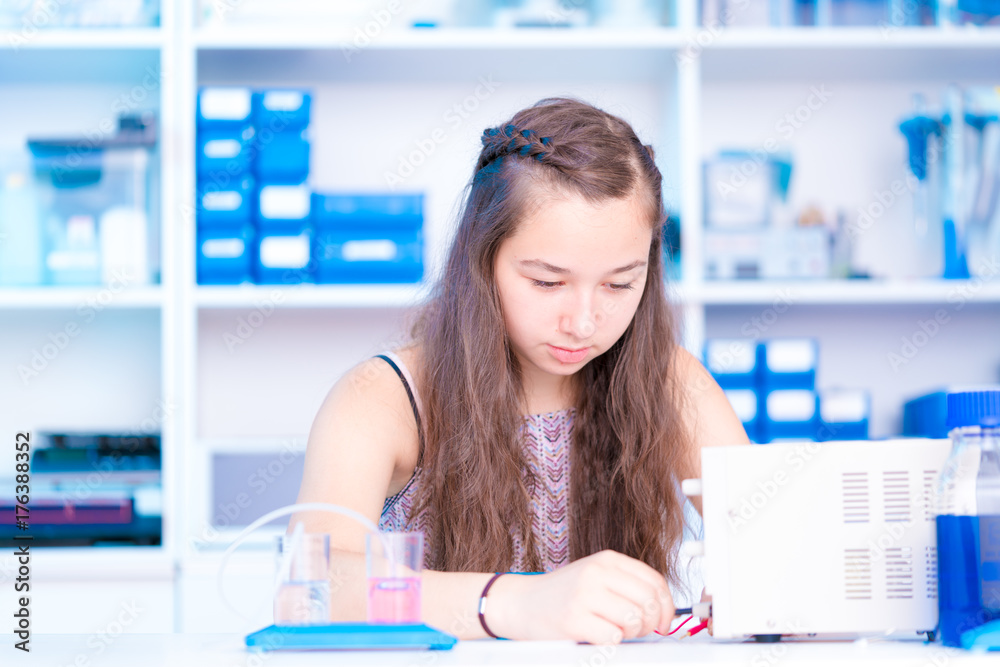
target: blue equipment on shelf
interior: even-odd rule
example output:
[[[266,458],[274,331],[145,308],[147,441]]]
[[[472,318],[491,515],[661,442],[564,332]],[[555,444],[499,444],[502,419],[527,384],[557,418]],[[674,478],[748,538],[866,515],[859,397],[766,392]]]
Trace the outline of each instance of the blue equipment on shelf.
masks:
[[[763,442],[786,439],[807,440],[816,440],[819,420],[819,399],[817,393],[810,389],[781,389],[768,392],[762,398],[764,404],[763,417],[760,429]]]
[[[760,385],[765,390],[783,389],[811,389],[815,387],[816,368],[818,361],[818,345],[814,339],[785,338],[777,338],[760,342],[758,349],[758,363],[760,370]]]
[[[236,229],[250,223],[253,219],[254,200],[256,191],[253,177],[245,176],[223,186],[204,182],[197,194],[197,225],[200,230]]]
[[[258,231],[254,247],[254,276],[256,284],[297,284],[311,281],[311,267],[312,231],[308,225],[302,224],[298,229],[276,232]]]
[[[312,196],[308,185],[304,183],[292,184],[283,184],[261,183],[256,195],[255,217],[256,227],[260,231],[288,233],[289,232],[299,233],[305,225],[310,224],[312,219],[311,208]]]
[[[197,99],[197,125],[199,130],[205,130],[242,129],[252,124],[252,91],[245,87],[203,87],[199,92]]]
[[[253,250],[251,246],[254,236],[254,231],[248,224],[231,230],[219,229],[204,229],[198,231],[196,263],[198,284],[239,284],[252,281]]]
[[[827,389],[819,391],[820,407],[820,418],[817,439],[822,441],[833,440],[866,440],[869,436],[870,397],[867,391],[859,389]]]
[[[423,278],[423,194],[411,194],[359,195],[355,194],[333,195],[315,194],[314,199],[316,281],[320,283],[418,283]]]

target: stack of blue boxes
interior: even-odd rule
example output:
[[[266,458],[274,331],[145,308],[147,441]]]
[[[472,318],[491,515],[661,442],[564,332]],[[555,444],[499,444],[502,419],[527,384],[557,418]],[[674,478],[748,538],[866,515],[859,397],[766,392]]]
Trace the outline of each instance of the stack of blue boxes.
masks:
[[[234,284],[251,280],[251,244],[254,240],[252,207],[256,189],[251,169],[254,137],[251,90],[242,88],[213,88],[202,90],[198,96],[196,157],[197,177],[197,271],[199,284]]]
[[[309,185],[310,146],[308,136],[312,98],[307,92],[294,90],[257,90],[235,87],[202,87],[198,97],[198,239],[197,264],[198,284],[237,284],[250,281],[258,284],[335,283],[394,283],[419,282],[423,276],[423,196],[419,194],[314,194]]]
[[[760,341],[736,339],[715,339],[707,341],[705,348],[705,364],[724,391],[752,441],[762,443],[786,440],[836,440],[867,439],[870,410],[870,399],[866,391],[846,389],[816,390],[816,372],[818,357],[818,344],[814,339],[779,338]]]

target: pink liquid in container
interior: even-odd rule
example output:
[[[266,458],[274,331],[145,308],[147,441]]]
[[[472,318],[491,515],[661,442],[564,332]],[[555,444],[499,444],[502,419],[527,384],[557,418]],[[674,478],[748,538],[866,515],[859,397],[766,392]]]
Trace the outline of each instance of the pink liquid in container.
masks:
[[[421,624],[421,585],[419,577],[403,578],[383,578],[373,577],[368,579],[368,622],[373,623],[406,624]]]

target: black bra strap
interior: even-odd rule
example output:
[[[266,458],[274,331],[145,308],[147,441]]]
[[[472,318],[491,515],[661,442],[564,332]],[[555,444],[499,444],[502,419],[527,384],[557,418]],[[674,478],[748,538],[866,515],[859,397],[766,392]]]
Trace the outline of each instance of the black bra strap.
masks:
[[[392,359],[385,355],[380,354],[375,357],[382,359],[388,363],[397,374],[406,391],[414,416],[418,433],[419,449],[417,466],[419,467],[422,457],[424,449],[424,437],[422,429],[421,420],[415,398],[411,388],[405,376],[402,371]]]

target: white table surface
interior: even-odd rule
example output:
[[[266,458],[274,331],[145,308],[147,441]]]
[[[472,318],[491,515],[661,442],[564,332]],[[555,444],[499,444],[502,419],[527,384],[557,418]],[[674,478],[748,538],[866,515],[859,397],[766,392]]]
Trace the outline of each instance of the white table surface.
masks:
[[[746,667],[790,667],[794,666],[853,667],[892,665],[900,667],[958,667],[969,665],[1000,667],[1000,654],[972,653],[917,641],[864,640],[853,642],[785,642],[773,644],[723,642],[700,636],[683,640],[664,639],[659,641],[608,646],[579,645],[569,642],[540,642],[484,640],[462,641],[449,651],[278,651],[259,653],[248,650],[240,634],[126,634],[104,639],[91,635],[32,634],[29,655],[13,648],[15,634],[0,634],[0,664],[4,667],[146,667],[165,666],[274,667],[286,665],[355,665],[407,667],[438,667],[474,665],[525,667],[548,665],[580,667],[604,667],[612,665],[718,665]]]

